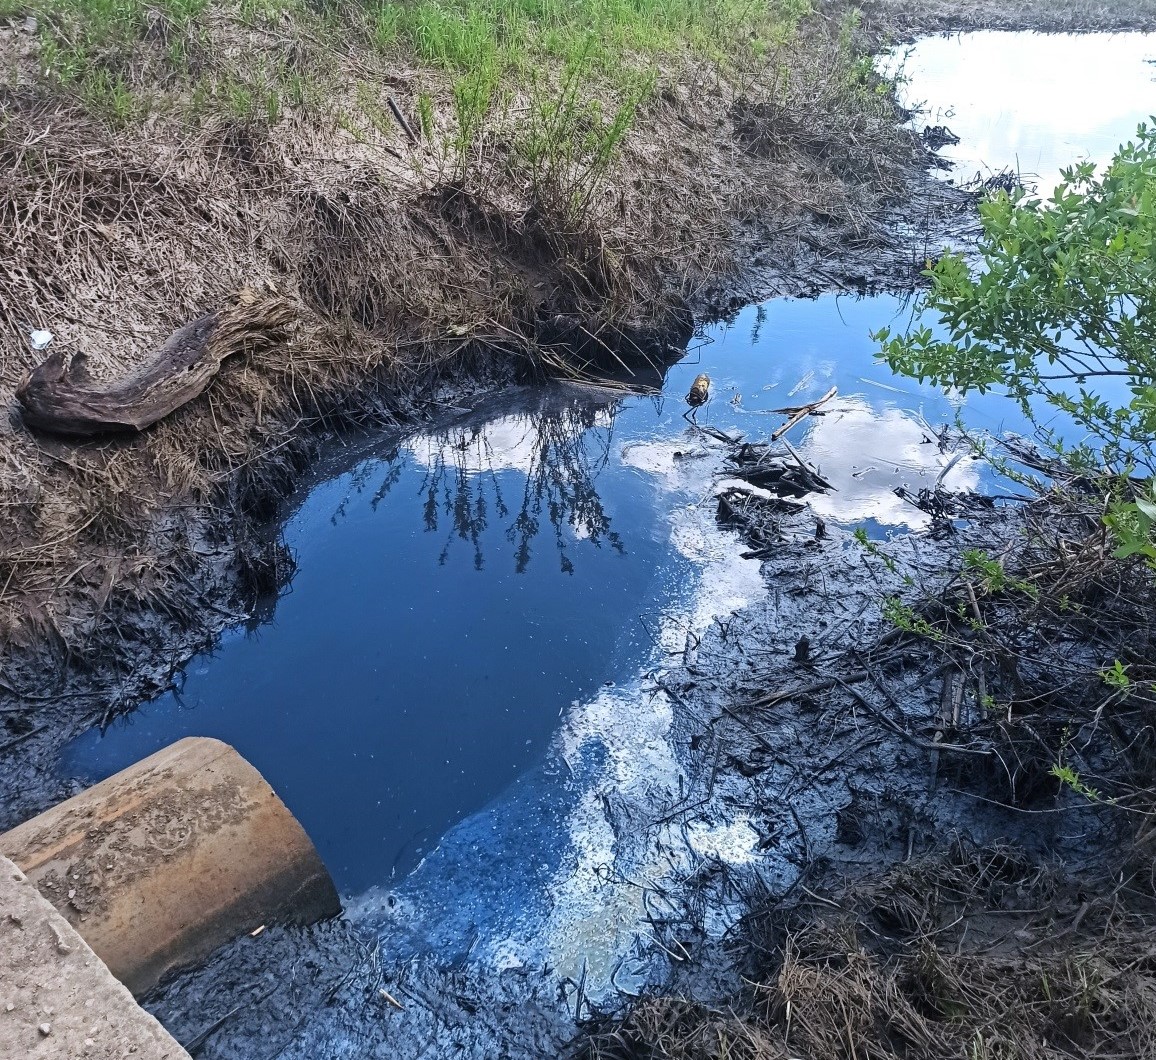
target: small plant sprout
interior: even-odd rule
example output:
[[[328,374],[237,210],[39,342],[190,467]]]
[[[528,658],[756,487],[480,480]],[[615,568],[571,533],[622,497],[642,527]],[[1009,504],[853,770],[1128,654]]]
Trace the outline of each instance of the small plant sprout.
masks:
[[[917,614],[914,609],[895,596],[890,596],[883,603],[883,616],[898,629],[938,642],[944,639],[943,632],[935,628],[922,616]]]
[[[1100,672],[1101,678],[1108,686],[1121,691],[1130,689],[1132,683],[1128,673],[1128,668],[1117,658],[1111,667]]]
[[[1062,785],[1091,802],[1101,803],[1115,801],[1104,799],[1100,792],[1084,782],[1079,773],[1069,766],[1061,763],[1056,763],[1051,768],[1049,772],[1051,776],[1055,777]]]

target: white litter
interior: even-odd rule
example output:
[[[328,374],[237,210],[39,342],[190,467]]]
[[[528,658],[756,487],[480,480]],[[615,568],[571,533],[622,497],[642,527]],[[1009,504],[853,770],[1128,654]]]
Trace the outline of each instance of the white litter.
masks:
[[[54,336],[52,332],[44,330],[34,330],[30,332],[30,340],[33,349],[38,351],[46,348],[52,343]]]

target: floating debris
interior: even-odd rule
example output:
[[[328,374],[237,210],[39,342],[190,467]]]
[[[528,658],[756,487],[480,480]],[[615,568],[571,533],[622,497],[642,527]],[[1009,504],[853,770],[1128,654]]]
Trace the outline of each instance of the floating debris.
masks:
[[[685,400],[689,407],[683,418],[695,419],[698,409],[709,400],[710,378],[707,374],[702,373],[695,378]]]

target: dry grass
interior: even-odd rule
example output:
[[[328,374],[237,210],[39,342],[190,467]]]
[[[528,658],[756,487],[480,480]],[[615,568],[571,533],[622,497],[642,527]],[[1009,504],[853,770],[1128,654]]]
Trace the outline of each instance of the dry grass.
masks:
[[[43,75],[45,38],[0,28],[0,130],[0,390],[11,408],[14,387],[41,356],[27,344],[30,328],[48,328],[65,353],[85,352],[92,374],[110,379],[136,368],[174,329],[223,304],[240,288],[274,289],[298,306],[292,341],[230,362],[204,395],[142,435],[69,445],[28,432],[14,416],[4,423],[0,486],[0,652],[51,644],[59,661],[102,669],[145,636],[141,613],[188,628],[207,613],[196,583],[206,555],[231,552],[242,575],[277,566],[251,550],[253,532],[307,458],[312,430],[396,422],[412,414],[412,398],[431,383],[482,361],[510,372],[591,373],[616,368],[626,352],[650,358],[686,334],[686,304],[735,270],[734,237],[774,218],[781,236],[816,209],[854,231],[901,188],[900,170],[917,150],[896,132],[892,105],[855,61],[845,32],[820,19],[788,47],[730,71],[692,55],[667,59],[614,151],[596,167],[581,149],[555,159],[549,184],[516,151],[533,100],[515,86],[490,110],[464,153],[452,117],[453,80],[442,70],[386,60],[353,34],[334,43],[302,31],[291,48],[268,20],[243,25],[210,7],[185,38],[172,20],[148,23],[138,46],[107,58],[134,93],[160,83],[160,56],[184,39],[203,80],[228,86],[269,47],[311,86],[297,102],[243,112],[214,96],[194,109],[157,105],[125,117]],[[756,149],[765,101],[773,97],[802,125],[844,142],[834,155],[780,132],[774,152]],[[387,110],[392,96],[422,140],[415,146]],[[195,103],[180,80],[165,99]],[[615,114],[610,96],[584,116]],[[594,81],[583,92],[613,91]]]
[[[653,996],[595,1027],[577,1052],[590,1060],[722,1060],[726,1058],[860,1060],[1137,1060],[1156,1055],[1156,868],[1156,670],[1153,666],[1154,570],[1134,557],[1120,558],[1103,522],[1107,494],[1122,484],[1070,469],[1016,444],[1016,464],[1004,469],[1037,490],[1010,514],[992,516],[991,501],[928,489],[908,498],[935,519],[934,532],[946,542],[985,540],[990,551],[959,545],[957,563],[921,562],[901,544],[863,541],[864,575],[889,593],[883,611],[891,626],[841,651],[818,651],[804,672],[780,659],[736,684],[735,714],[766,735],[793,727],[788,702],[806,711],[806,730],[830,741],[851,710],[856,735],[877,727],[923,753],[932,787],[980,806],[982,818],[955,809],[958,827],[999,834],[1016,827],[1036,845],[1033,857],[1004,846],[957,846],[845,885],[830,896],[814,893],[826,861],[804,849],[805,874],[783,900],[757,899],[735,944],[747,987],[726,1006]],[[1039,858],[1060,846],[1080,853],[1079,870]],[[954,522],[994,520],[1000,532],[969,537]],[[868,814],[849,817],[853,833],[835,841],[859,846]],[[826,761],[850,772],[854,760],[825,742]],[[905,766],[881,781],[903,800]],[[768,532],[777,516],[775,502],[762,502]],[[1048,487],[1023,470],[1046,474]],[[887,835],[870,837],[886,849]],[[875,817],[884,833],[894,825]]]
[[[900,642],[926,654],[927,664],[943,675],[937,739],[971,749],[958,760],[947,758],[949,776],[958,786],[1018,808],[1051,807],[1057,800],[1092,805],[1139,826],[1156,812],[1156,675],[1152,648],[1156,634],[1152,623],[1156,576],[1142,559],[1116,557],[1116,544],[1103,522],[1107,482],[1050,464],[1051,485],[1021,511],[1021,533],[1000,548],[962,550],[954,574],[943,588],[929,590],[916,577],[910,603],[892,600],[886,608]],[[868,544],[868,568],[890,562],[884,550]],[[878,676],[875,687],[892,700],[901,695],[886,676]],[[918,502],[933,512],[946,498],[931,493]]]
[[[957,849],[950,855],[925,858],[850,885],[832,898],[807,898],[788,911],[773,907],[755,912],[747,926],[754,968],[747,995],[732,1010],[655,997],[637,1004],[626,1018],[598,1028],[578,1054],[604,1060],[782,1060],[792,1057],[837,1060],[1136,1060],[1156,1054],[1156,978],[1150,957],[1156,936],[1149,893],[1135,893],[1122,884],[1073,880],[1057,868],[1038,868],[1009,849]]]

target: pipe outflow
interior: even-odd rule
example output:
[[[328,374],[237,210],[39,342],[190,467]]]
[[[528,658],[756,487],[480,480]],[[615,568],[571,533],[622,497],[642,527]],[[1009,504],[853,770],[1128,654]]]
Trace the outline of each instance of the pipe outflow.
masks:
[[[254,767],[224,742],[205,738],[185,738],[0,836],[0,853],[11,859],[75,928],[117,978],[139,997],[174,969],[199,962],[218,946],[267,924],[312,922],[339,914],[342,908],[333,881],[304,830]]]

